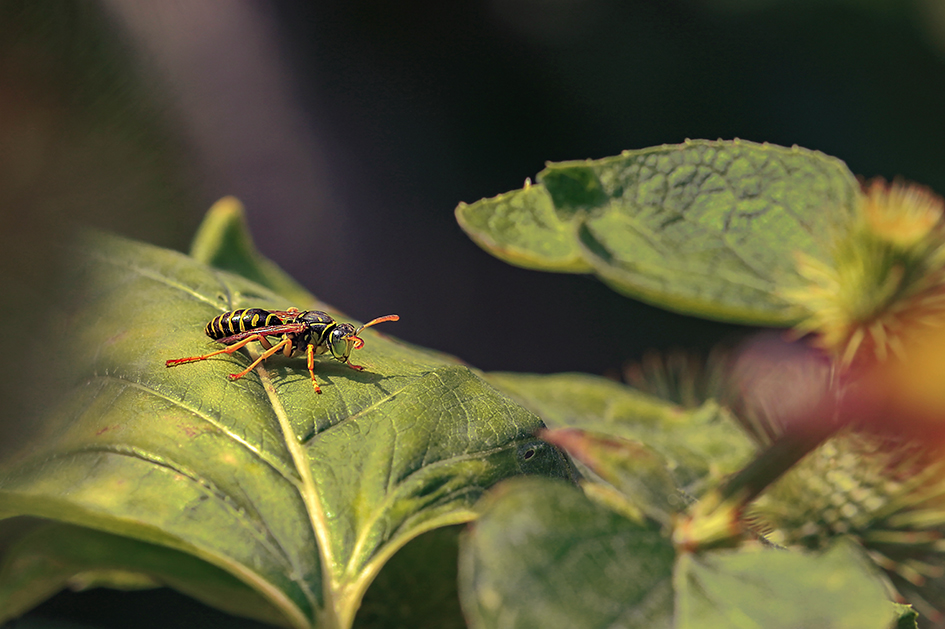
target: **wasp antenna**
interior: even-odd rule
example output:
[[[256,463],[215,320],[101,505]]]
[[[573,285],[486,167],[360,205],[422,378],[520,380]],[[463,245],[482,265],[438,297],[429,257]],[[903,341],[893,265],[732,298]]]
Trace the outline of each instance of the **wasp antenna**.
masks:
[[[400,315],[392,314],[376,318],[364,324],[358,328],[355,332],[355,336],[363,330],[367,328],[378,324],[383,322],[392,321],[399,321],[400,317],[398,316]]]

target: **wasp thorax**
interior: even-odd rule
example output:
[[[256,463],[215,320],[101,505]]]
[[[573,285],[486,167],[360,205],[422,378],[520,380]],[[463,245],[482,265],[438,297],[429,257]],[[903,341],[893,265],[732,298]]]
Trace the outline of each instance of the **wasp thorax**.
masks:
[[[309,325],[321,324],[328,325],[334,321],[332,317],[326,313],[321,311],[304,311],[297,315],[296,320]]]

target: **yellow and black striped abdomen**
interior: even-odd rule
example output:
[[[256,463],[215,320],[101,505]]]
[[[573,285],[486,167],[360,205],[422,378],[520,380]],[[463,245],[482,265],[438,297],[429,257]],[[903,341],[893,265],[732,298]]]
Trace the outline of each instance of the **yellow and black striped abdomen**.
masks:
[[[284,322],[279,316],[271,312],[257,308],[238,310],[221,314],[208,323],[204,332],[211,338],[216,340],[224,338],[240,333],[268,326],[280,325]]]

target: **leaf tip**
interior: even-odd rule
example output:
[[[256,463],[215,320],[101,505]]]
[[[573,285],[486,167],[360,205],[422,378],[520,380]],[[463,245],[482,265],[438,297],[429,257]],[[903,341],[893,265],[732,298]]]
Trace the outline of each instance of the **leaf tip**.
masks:
[[[195,236],[190,253],[191,257],[209,264],[225,249],[234,248],[249,256],[256,251],[250,235],[243,204],[235,196],[225,196],[214,203],[208,211]]]

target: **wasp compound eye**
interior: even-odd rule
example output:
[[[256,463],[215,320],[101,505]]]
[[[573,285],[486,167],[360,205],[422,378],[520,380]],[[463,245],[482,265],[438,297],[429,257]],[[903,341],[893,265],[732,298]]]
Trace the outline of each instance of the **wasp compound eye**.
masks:
[[[353,326],[349,324],[339,324],[336,328],[331,331],[329,335],[328,342],[329,348],[333,356],[339,360],[345,361],[347,359],[355,345],[355,330]]]

